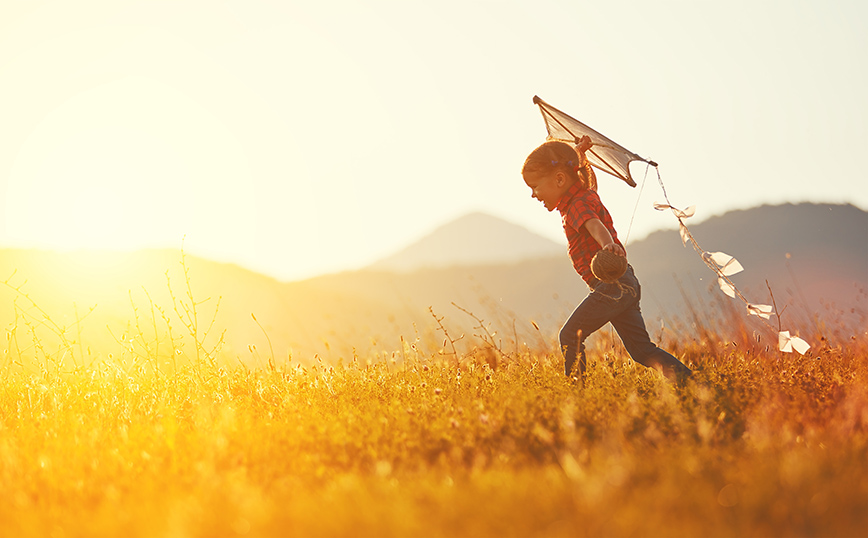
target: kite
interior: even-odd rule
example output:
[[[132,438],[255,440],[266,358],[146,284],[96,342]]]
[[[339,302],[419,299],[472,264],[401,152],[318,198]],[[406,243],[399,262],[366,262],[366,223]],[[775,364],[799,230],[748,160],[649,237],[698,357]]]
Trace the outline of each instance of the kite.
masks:
[[[695,206],[682,210],[678,209],[670,203],[656,162],[644,158],[620,145],[578,120],[550,105],[537,96],[533,96],[533,103],[538,106],[542,114],[548,134],[547,139],[561,141],[577,147],[585,136],[590,138],[591,146],[584,153],[589,164],[598,169],[622,180],[632,187],[637,186],[629,171],[629,164],[634,161],[642,161],[657,171],[657,177],[666,203],[655,203],[654,208],[662,211],[668,209],[672,211],[679,223],[679,232],[684,245],[690,244],[701,257],[704,263],[717,274],[719,287],[723,293],[732,298],[737,297],[745,303],[748,314],[767,320],[772,315],[776,316],[780,326],[780,315],[771,305],[751,304],[728,277],[742,271],[743,267],[734,257],[722,252],[707,253],[699,245],[682,220],[695,215]],[[778,349],[783,352],[790,352],[794,350],[804,355],[811,346],[804,341],[778,326]]]
[[[630,161],[643,161],[656,168],[657,164],[630,151],[598,132],[545,102],[536,95],[532,101],[540,108],[548,133],[548,140],[556,140],[575,145],[586,135],[591,139],[592,147],[586,153],[587,160],[593,166],[624,181],[633,188],[637,183],[632,179],[629,168]]]

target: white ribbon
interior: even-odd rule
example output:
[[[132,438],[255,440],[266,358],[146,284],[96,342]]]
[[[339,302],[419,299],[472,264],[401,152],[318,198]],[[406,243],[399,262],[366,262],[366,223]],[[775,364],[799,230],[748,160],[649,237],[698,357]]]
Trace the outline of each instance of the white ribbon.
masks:
[[[747,310],[749,315],[754,315],[768,320],[773,312],[773,307],[769,305],[755,304],[747,304]]]
[[[670,205],[657,202],[654,203],[654,208],[660,211],[663,211],[669,208],[677,218],[688,218],[694,216],[695,212],[696,206],[690,206],[684,210],[680,210]]]
[[[704,258],[713,262],[717,265],[722,275],[729,276],[740,272],[744,270],[743,266],[734,257],[722,252],[717,252],[711,253],[705,252],[703,255]]]
[[[790,335],[789,331],[781,331],[779,334],[779,350],[785,352],[789,353],[794,350],[798,352],[799,354],[804,355],[811,346],[804,340],[798,337]]]

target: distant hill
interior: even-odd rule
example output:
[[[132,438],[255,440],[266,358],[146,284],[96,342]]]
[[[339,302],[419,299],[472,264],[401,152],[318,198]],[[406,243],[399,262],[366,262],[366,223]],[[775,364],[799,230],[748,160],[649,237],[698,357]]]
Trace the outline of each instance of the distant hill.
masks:
[[[565,247],[553,241],[531,232],[524,228],[493,216],[476,212],[459,218],[436,229],[418,241],[394,254],[371,265],[368,269],[401,272],[406,272],[420,269],[500,263],[512,263],[524,260],[551,256],[564,252]]]
[[[760,207],[729,212],[696,225],[688,225],[701,247],[710,252],[721,251],[736,257],[746,270],[731,277],[733,282],[755,302],[770,304],[769,285],[780,308],[789,305],[789,316],[812,314],[821,310],[848,309],[859,303],[865,309],[868,289],[868,213],[852,205],[817,204],[804,203]],[[684,289],[689,292],[711,288],[719,296],[713,273],[703,264],[692,248],[682,248],[677,231],[663,231],[654,233],[629,247],[629,254],[642,275],[647,299],[644,305],[657,315],[664,312],[679,313],[686,305],[674,280],[680,280]]]
[[[746,269],[731,279],[754,303],[771,304],[769,286],[785,319],[804,321],[830,315],[850,326],[852,316],[865,316],[868,303],[868,213],[851,205],[803,203],[761,207],[735,211],[695,224],[686,221],[701,247],[710,252],[722,251],[736,257]],[[405,274],[365,271],[324,276],[311,280],[323,288],[346,291],[355,290],[369,298],[392,299],[406,311],[420,311],[428,306],[454,319],[467,318],[450,303],[455,302],[491,320],[495,318],[533,320],[551,334],[587,292],[584,282],[576,275],[563,248],[553,256],[516,262],[422,270]],[[687,319],[691,311],[712,314],[725,306],[743,310],[744,305],[721,294],[716,284],[716,277],[692,248],[683,246],[677,231],[661,231],[628,246],[628,257],[643,285],[643,311],[650,326],[659,326],[660,319]]]
[[[379,267],[394,266],[394,270],[372,269],[340,273],[287,283],[235,266],[187,256],[188,274],[202,329],[209,325],[220,300],[211,339],[213,343],[225,329],[226,357],[248,363],[264,363],[274,350],[275,359],[282,363],[292,353],[294,360],[308,361],[316,354],[330,359],[399,350],[402,343],[420,339],[433,346],[443,343],[429,306],[454,337],[466,332],[465,344],[474,344],[479,323],[454,305],[460,306],[486,322],[508,346],[513,341],[553,344],[557,329],[588,289],[572,268],[564,248],[513,225],[496,222],[493,242],[506,240],[511,228],[522,243],[540,245],[521,249],[528,256],[518,260],[487,259],[474,265],[464,248],[486,242],[479,231],[464,233],[470,240],[460,240],[460,229],[494,218],[480,215],[458,220],[423,239]],[[46,314],[76,340],[96,349],[82,351],[98,358],[110,351],[129,357],[130,338],[143,333],[151,345],[167,346],[165,314],[176,337],[185,332],[173,306],[189,300],[179,251],[149,250],[130,253],[62,253],[7,249],[0,251],[0,305],[0,326],[6,327],[7,351],[20,344],[23,353],[33,353],[32,333],[37,333],[47,345],[51,331],[43,321]],[[752,302],[770,304],[767,280],[790,328],[809,331],[817,317],[831,330],[868,321],[868,213],[851,205],[788,204],[735,211],[689,226],[701,246],[708,251],[722,251],[736,257],[746,269],[732,278]],[[742,310],[744,305],[721,294],[712,273],[692,249],[683,247],[677,231],[660,231],[628,246],[628,256],[642,282],[642,307],[651,330],[663,320],[686,319],[689,331],[690,312],[718,311],[726,305]],[[407,268],[424,263],[426,244],[438,252],[435,261],[449,260],[449,267]],[[555,252],[544,257],[547,247]],[[193,353],[188,344],[183,353]]]
[[[296,360],[308,361],[317,353],[329,359],[349,355],[355,347],[365,352],[377,346],[397,349],[400,336],[413,333],[413,322],[396,310],[394,300],[361,295],[352,290],[328,289],[313,281],[284,283],[233,264],[220,263],[188,255],[184,257],[188,271],[185,277],[180,250],[145,250],[127,253],[90,251],[68,253],[19,249],[1,249],[0,258],[0,308],[0,327],[6,328],[7,351],[18,345],[24,356],[35,356],[34,334],[47,351],[58,350],[57,331],[65,331],[66,339],[82,344],[81,353],[94,361],[110,353],[132,359],[131,346],[141,352],[139,335],[144,335],[147,345],[167,351],[169,345],[168,326],[176,340],[187,334],[181,317],[187,318],[192,296],[196,302],[199,334],[215,322],[205,345],[209,349],[224,335],[223,355],[227,360],[264,365],[274,349],[275,359],[282,363],[292,353]],[[188,337],[181,354],[187,357],[195,356],[195,349]]]

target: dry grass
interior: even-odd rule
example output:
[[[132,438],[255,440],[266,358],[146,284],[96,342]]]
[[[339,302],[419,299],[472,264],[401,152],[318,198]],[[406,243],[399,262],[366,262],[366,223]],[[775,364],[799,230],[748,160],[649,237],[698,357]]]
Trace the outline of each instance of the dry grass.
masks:
[[[484,322],[475,317],[478,348],[443,356],[437,346],[416,340],[391,353],[328,364],[316,359],[300,364],[258,351],[261,367],[252,368],[220,355],[218,334],[205,341],[213,316],[194,298],[188,282],[173,306],[140,308],[109,354],[76,340],[76,329],[58,326],[22,293],[0,372],[0,521],[5,536],[856,536],[868,527],[868,338],[864,332],[820,343],[808,356],[782,355],[764,343],[762,334],[733,320],[732,335],[722,336],[720,328],[694,327],[681,338],[668,331],[660,337],[697,371],[690,385],[678,388],[630,361],[605,334],[589,352],[589,377],[583,389],[563,377],[561,360],[542,345],[504,354]],[[436,315],[429,333],[451,351],[455,340]]]
[[[0,516],[6,536],[663,536],[854,536],[868,526],[868,351],[863,340],[845,348],[829,349],[812,358],[730,352],[710,362],[699,347],[686,356],[698,370],[693,384],[680,389],[616,356],[598,354],[584,390],[562,378],[560,362],[532,354],[511,357],[496,368],[469,359],[460,367],[412,350],[404,363],[385,360],[258,369],[187,366],[172,373],[103,362],[64,373],[30,373],[14,365],[3,370],[0,397],[0,478],[5,502],[0,503]]]

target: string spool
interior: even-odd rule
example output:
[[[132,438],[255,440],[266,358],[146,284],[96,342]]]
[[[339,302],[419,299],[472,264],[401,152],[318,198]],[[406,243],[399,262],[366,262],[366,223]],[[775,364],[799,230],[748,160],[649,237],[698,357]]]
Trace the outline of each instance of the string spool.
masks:
[[[607,250],[600,250],[594,256],[591,261],[591,268],[592,272],[596,278],[603,282],[610,283],[616,282],[626,272],[627,266],[627,262],[626,258]]]

